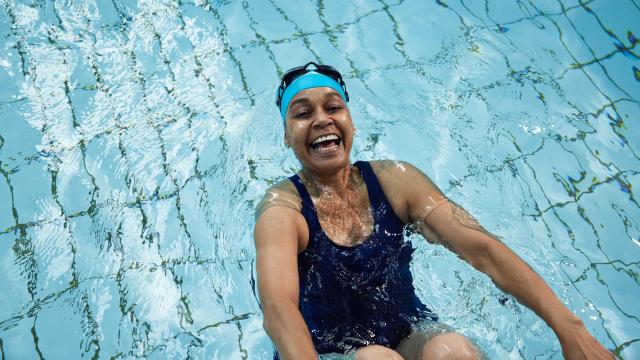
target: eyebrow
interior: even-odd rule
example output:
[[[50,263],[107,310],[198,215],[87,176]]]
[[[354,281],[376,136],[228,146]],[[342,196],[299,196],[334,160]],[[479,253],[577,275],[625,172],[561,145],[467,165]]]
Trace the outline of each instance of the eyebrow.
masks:
[[[309,103],[309,99],[305,98],[300,98],[290,103],[289,108],[293,108],[296,105],[302,103]]]
[[[326,94],[325,93],[325,98],[330,97],[337,97],[341,99],[342,99],[341,95],[339,93],[335,92],[330,92]]]

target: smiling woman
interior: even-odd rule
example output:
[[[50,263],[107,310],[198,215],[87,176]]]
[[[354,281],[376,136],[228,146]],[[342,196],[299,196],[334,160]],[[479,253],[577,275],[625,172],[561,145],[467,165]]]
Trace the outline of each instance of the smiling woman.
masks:
[[[430,241],[441,243],[479,270],[489,275],[495,283],[538,313],[555,330],[567,358],[611,358],[610,354],[588,333],[582,323],[557,298],[543,280],[510,250],[484,229],[464,210],[447,199],[428,177],[408,163],[387,161],[357,162],[351,165],[350,156],[355,130],[347,104],[348,96],[341,75],[330,66],[309,63],[285,72],[275,101],[285,122],[285,144],[291,148],[302,166],[300,172],[270,188],[258,207],[254,232],[257,258],[258,286],[266,330],[277,348],[276,358],[297,359],[314,359],[320,354],[351,354],[357,359],[391,358],[396,359],[477,359],[483,354],[465,337],[437,321],[437,317],[416,296],[410,265],[413,247],[403,239],[407,224]]]
[[[304,168],[321,177],[346,166],[349,161],[349,155],[353,142],[353,137],[355,130],[348,110],[342,98],[333,88],[322,87],[303,90],[299,92],[286,113],[290,119],[285,125],[285,143],[289,145]],[[328,173],[322,170],[332,171]]]
[[[275,345],[286,358],[289,323],[272,316],[292,299],[302,325],[290,325],[293,333],[306,334],[318,353],[323,340],[348,352],[347,335],[323,329],[348,329],[360,355],[381,349],[367,346],[384,343],[374,324],[396,308],[393,291],[412,294],[411,287],[392,286],[408,252],[395,252],[398,238],[375,235],[396,231],[385,223],[385,208],[417,232],[404,237],[412,246],[410,269],[416,296],[445,323],[474,341],[491,359],[562,359],[560,344],[546,323],[452,253],[435,244],[454,244],[441,221],[453,218],[482,232],[476,221],[447,199],[454,199],[531,265],[598,339],[621,359],[640,359],[640,280],[637,275],[640,255],[640,82],[638,78],[640,0],[534,1],[311,0],[179,1],[117,0],[50,1],[0,1],[0,301],[0,359],[141,358],[270,359]],[[333,117],[327,107],[305,119],[286,113],[305,91],[294,92],[305,74],[334,85],[303,89],[341,91],[357,132],[352,141],[344,189],[328,186],[302,165],[284,144],[286,118],[289,140],[297,122],[318,122],[320,116]],[[275,91],[285,70],[309,62],[332,64],[342,72],[346,90],[330,67],[309,65],[284,79],[280,100],[288,89],[289,105],[273,107]],[[334,118],[304,140],[310,143],[325,131],[339,137],[338,155],[347,136]],[[254,239],[255,213],[259,217],[258,247],[263,298],[257,301]],[[432,313],[423,320],[406,319],[416,333],[430,334]],[[309,149],[299,148],[314,166],[331,163]],[[269,277],[299,293],[270,291]],[[447,196],[424,192],[435,187],[416,168],[425,172]],[[367,159],[380,186],[370,182],[362,162]],[[404,192],[410,192],[422,203],[410,205]],[[407,160],[413,166],[379,159]],[[265,317],[273,341],[262,328]],[[300,181],[310,200],[301,198]],[[392,351],[409,354],[400,344]],[[367,250],[385,260],[377,263]],[[273,244],[273,256],[262,243]],[[300,182],[285,178],[297,173]],[[282,261],[271,269],[268,260]]]

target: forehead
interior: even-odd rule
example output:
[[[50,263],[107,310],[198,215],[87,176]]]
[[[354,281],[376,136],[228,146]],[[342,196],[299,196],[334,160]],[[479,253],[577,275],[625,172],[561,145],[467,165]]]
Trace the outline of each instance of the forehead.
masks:
[[[291,103],[293,106],[297,101],[298,103],[302,102],[315,101],[327,99],[335,97],[341,99],[340,94],[335,90],[329,87],[317,87],[303,90],[299,92],[292,98]]]

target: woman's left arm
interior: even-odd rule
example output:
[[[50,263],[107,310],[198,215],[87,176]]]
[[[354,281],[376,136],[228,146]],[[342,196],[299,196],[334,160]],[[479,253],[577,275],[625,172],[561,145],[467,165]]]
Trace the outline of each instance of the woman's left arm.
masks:
[[[565,359],[612,359],[613,357],[586,329],[582,321],[565,307],[542,278],[512,251],[495,237],[485,230],[463,209],[447,199],[429,179],[415,167],[406,164],[403,175],[411,179],[404,182],[411,185],[405,186],[406,216],[422,235],[445,246],[454,252],[478,270],[487,274],[498,287],[514,296],[522,303],[538,314],[554,331],[560,341]]]
[[[539,275],[535,272],[509,248],[485,231],[478,225],[474,226],[470,217],[463,209],[452,203],[447,201],[429,214],[424,224],[418,226],[422,233],[427,226],[438,235],[439,241],[472,265],[476,269],[487,274],[498,287],[514,296],[522,303],[538,314],[554,331],[560,341],[565,359],[612,359],[613,357],[586,329],[582,321],[566,308]]]

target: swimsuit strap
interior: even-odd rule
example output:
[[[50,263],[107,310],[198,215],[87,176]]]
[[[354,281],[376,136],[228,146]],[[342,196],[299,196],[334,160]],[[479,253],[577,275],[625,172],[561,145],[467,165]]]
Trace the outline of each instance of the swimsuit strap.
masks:
[[[302,207],[301,211],[303,215],[309,226],[310,234],[312,234],[321,229],[320,223],[317,214],[315,207],[311,198],[299,175],[295,173],[295,175],[289,177],[290,181],[293,183],[302,199]]]
[[[354,164],[359,170],[367,189],[370,206],[373,211],[374,229],[380,224],[391,231],[391,228],[400,227],[404,225],[396,216],[382,189],[380,184],[369,162],[363,161],[357,161]],[[298,174],[289,177],[296,188],[302,200],[302,207],[301,212],[305,219],[309,227],[310,235],[315,234],[325,234],[318,217],[317,211],[309,193]],[[308,248],[311,244],[313,236],[310,236]]]
[[[292,182],[296,188],[300,195],[303,203],[303,205],[313,205],[310,195],[307,190],[298,174],[293,175],[288,178],[292,181]]]
[[[365,161],[358,161],[353,164],[359,169],[364,181],[368,192],[370,204],[373,210],[380,209],[381,206],[390,207],[379,182],[369,162]]]
[[[374,209],[387,208],[392,208],[389,204],[378,180],[369,162],[363,161],[358,161],[353,164],[358,168],[366,186],[369,198],[370,206]],[[322,230],[314,204],[309,193],[298,174],[289,177],[300,195],[302,200],[302,213],[309,224],[311,231]]]

